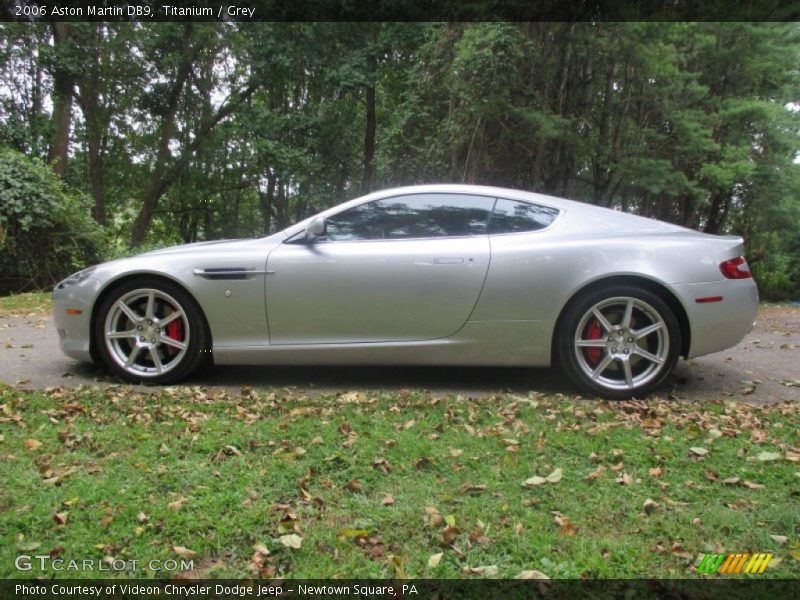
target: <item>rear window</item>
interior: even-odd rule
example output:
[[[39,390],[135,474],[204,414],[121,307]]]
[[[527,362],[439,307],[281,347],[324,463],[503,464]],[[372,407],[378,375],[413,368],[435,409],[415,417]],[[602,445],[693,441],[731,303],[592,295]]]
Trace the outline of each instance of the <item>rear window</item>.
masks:
[[[490,234],[529,232],[542,229],[553,223],[560,212],[556,209],[522,201],[497,198],[491,217],[488,230]]]

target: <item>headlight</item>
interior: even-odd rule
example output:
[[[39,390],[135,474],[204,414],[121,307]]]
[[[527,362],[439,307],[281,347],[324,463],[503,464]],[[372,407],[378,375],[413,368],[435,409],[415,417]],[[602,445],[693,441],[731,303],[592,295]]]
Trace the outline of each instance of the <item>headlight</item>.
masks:
[[[56,285],[56,289],[62,289],[80,283],[86,279],[97,269],[96,265],[91,267],[87,268],[73,274],[63,280]]]

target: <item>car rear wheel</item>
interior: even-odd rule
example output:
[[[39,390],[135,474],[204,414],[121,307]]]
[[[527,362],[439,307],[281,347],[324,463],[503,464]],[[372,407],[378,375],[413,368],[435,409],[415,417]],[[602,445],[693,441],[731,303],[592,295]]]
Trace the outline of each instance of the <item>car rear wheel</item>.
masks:
[[[573,302],[564,315],[558,341],[560,363],[571,380],[585,392],[611,399],[621,399],[645,395],[660,386],[674,369],[681,348],[680,328],[676,318],[667,304],[658,296],[646,290],[631,286],[616,286],[596,290]]]
[[[95,346],[100,356],[109,369],[127,381],[160,384],[173,383],[189,376],[198,369],[207,357],[208,338],[205,323],[195,302],[182,288],[169,282],[156,280],[140,280],[122,283],[105,298],[96,314],[94,326]]]

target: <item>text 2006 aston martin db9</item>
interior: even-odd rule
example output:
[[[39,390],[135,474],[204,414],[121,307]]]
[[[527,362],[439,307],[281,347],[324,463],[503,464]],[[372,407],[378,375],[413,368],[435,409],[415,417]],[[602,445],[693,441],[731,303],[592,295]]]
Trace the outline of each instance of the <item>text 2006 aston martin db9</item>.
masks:
[[[62,350],[72,358],[97,361],[128,381],[166,383],[185,379],[211,359],[217,364],[374,364],[546,366],[556,362],[583,391],[614,399],[646,394],[666,380],[680,356],[693,357],[736,345],[752,327],[757,308],[757,290],[743,256],[742,238],[708,235],[665,223],[553,197],[507,189],[460,185],[432,185],[385,190],[339,205],[276,234],[261,239],[199,243],[155,251],[85,269],[59,283],[54,290],[54,313]]]

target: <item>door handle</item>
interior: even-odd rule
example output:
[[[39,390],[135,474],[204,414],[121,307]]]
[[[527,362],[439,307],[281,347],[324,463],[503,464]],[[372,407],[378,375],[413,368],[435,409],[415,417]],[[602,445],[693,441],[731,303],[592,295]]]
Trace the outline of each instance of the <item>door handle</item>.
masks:
[[[465,259],[458,257],[443,257],[441,258],[434,258],[434,264],[463,264]]]

